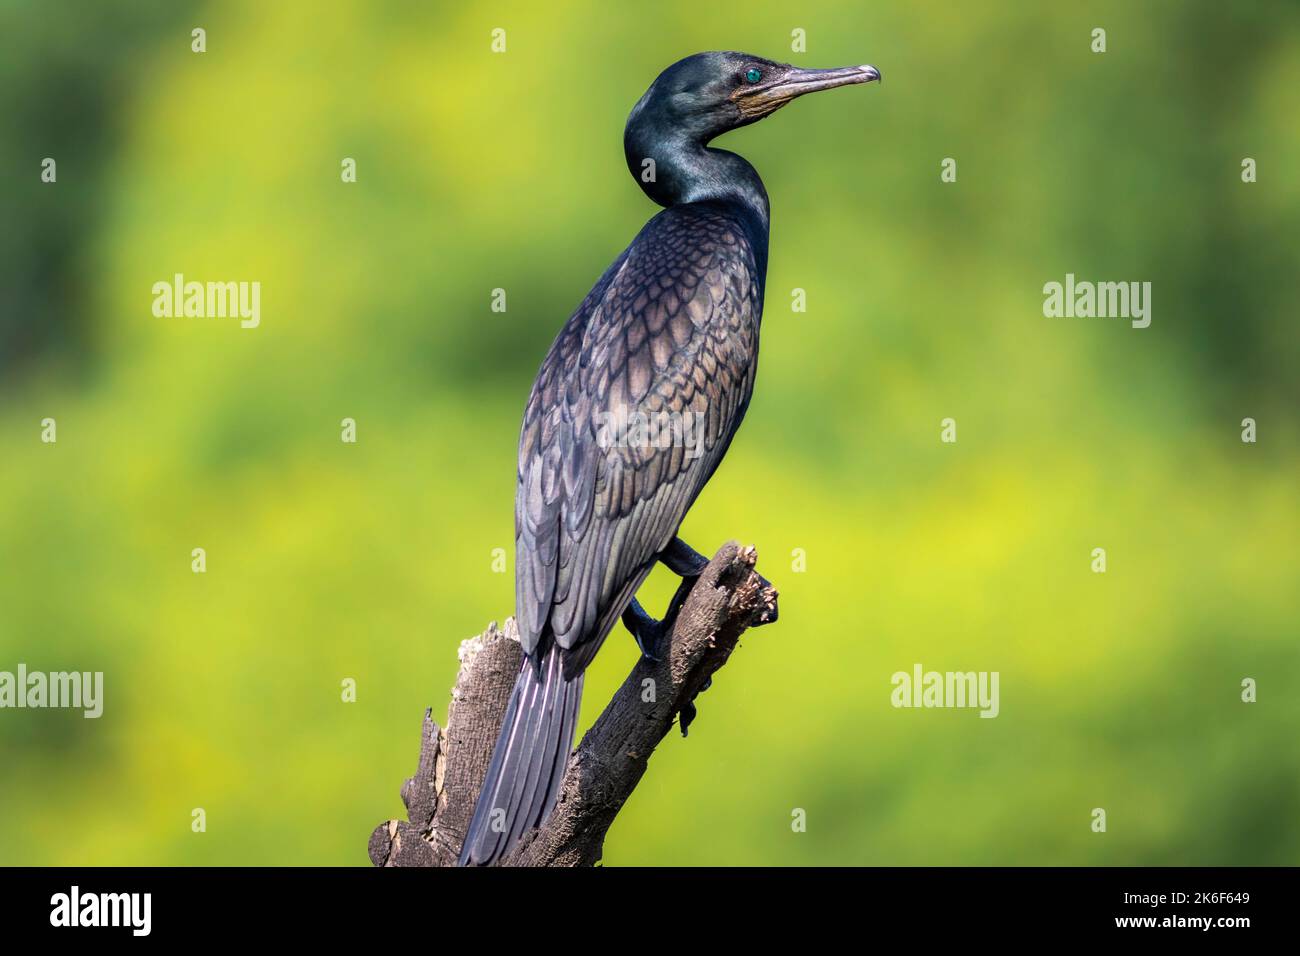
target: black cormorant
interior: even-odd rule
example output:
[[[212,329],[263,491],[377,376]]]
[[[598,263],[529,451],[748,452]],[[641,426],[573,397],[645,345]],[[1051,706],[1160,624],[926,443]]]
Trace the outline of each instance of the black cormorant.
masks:
[[[690,55],[663,71],[632,110],[623,137],[628,168],[650,198],[666,209],[653,217],[599,280],[561,330],[541,366],[526,406],[519,445],[516,505],[516,615],[524,657],[459,862],[486,865],[503,857],[529,829],[540,826],[552,810],[572,745],[585,668],[621,616],[646,655],[654,656],[704,559],[675,536],[686,513],[721,461],[746,412],[755,379],[768,250],[769,202],[761,179],[746,159],[708,145],[716,136],[762,119],[802,94],[881,78],[872,65],[810,71],[733,51]],[[658,560],[685,579],[663,622],[655,622],[633,598]]]

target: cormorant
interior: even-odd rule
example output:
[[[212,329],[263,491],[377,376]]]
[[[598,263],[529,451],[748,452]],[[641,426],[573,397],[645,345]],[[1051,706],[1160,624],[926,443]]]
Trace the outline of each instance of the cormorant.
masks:
[[[666,208],[651,219],[595,285],[563,327],[543,361],[525,409],[519,445],[516,505],[516,614],[524,658],[460,856],[460,864],[492,864],[510,851],[528,830],[543,824],[554,804],[572,746],[585,669],[620,616],[645,654],[653,657],[706,560],[676,536],[686,513],[721,461],[746,412],[755,379],[768,250],[769,202],[761,179],[746,159],[708,145],[715,137],[764,118],[804,93],[881,79],[872,65],[812,71],[737,52],[707,52],[685,58],[662,72],[631,111],[623,136],[627,167],[650,198]],[[684,579],[662,623],[654,621],[634,599],[637,589],[660,560]],[[659,440],[627,440],[629,432]]]

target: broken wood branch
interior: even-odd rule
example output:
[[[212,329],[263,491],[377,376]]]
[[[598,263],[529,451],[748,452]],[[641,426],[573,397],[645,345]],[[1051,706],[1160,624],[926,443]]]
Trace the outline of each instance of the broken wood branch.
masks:
[[[708,564],[681,607],[662,661],[641,658],[570,757],[556,806],[543,827],[528,834],[501,865],[530,866],[585,866],[599,862],[608,829],[644,774],[651,755],[676,722],[688,727],[694,712],[694,700],[726,662],[746,629],[777,619],[777,591],[754,570],[756,551],[729,541]],[[425,711],[417,773],[405,782],[401,793],[409,821],[391,820],[374,829],[368,851],[375,866],[451,866],[456,862],[523,656],[513,618],[500,628],[493,624],[482,634],[461,643],[460,663],[445,730]]]

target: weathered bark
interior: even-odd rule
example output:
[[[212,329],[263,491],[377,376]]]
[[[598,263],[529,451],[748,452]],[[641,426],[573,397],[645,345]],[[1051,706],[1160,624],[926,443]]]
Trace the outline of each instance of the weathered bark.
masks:
[[[685,711],[683,727],[690,723],[695,698],[727,660],[745,629],[776,620],[777,592],[753,569],[757,553],[730,541],[710,561],[681,608],[661,662],[640,659],[569,760],[557,805],[544,826],[528,835],[501,865],[544,866],[594,865],[600,858],[607,831],[645,772],[650,755]],[[375,829],[370,839],[369,856],[376,866],[454,866],[476,801],[522,657],[514,618],[460,644],[460,671],[453,691],[446,730],[439,728],[426,710],[416,775],[404,783],[401,793],[410,821],[391,820]]]

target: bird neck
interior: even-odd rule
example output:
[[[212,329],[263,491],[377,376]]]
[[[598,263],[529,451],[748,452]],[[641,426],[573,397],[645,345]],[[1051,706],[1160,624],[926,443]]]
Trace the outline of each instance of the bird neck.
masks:
[[[711,147],[685,133],[675,131],[666,133],[635,123],[629,123],[625,136],[625,154],[629,169],[649,198],[665,207],[694,202],[717,201],[738,203],[755,217],[763,233],[767,233],[770,211],[768,198],[761,179],[751,164],[737,154]]]

